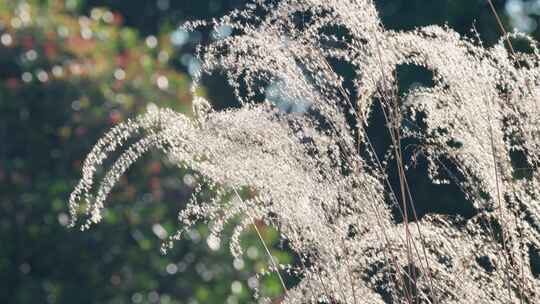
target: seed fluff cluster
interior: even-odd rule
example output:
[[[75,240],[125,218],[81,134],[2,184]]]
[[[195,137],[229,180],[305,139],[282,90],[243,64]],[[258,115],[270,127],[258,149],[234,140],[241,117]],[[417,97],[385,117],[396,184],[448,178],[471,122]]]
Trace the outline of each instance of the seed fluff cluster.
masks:
[[[479,39],[462,37],[448,27],[430,26],[406,32],[385,29],[371,0],[258,0],[217,20],[186,23],[185,29],[230,27],[233,34],[199,48],[198,55],[202,63],[201,73],[195,77],[193,93],[206,74],[224,73],[241,106],[237,108],[217,111],[202,97],[194,97],[192,117],[152,106],[146,114],[112,128],[95,146],[84,163],[82,178],[69,200],[73,226],[80,220],[83,230],[100,221],[107,195],[132,163],[150,149],[159,149],[175,164],[195,171],[196,191],[212,189],[212,197],[195,195],[178,217],[182,226],[171,238],[165,249],[198,222],[209,223],[213,240],[219,241],[227,224],[236,224],[229,241],[233,256],[243,256],[240,236],[258,221],[276,227],[300,260],[294,265],[281,265],[269,254],[269,271],[297,276],[301,282],[286,288],[283,303],[539,303],[540,283],[532,265],[540,248],[540,66],[540,55],[536,41],[518,33],[509,35],[493,46],[484,47]],[[408,167],[402,149],[401,140],[414,140],[417,152],[430,164],[427,173],[434,183],[456,183],[476,211],[471,218],[431,213],[420,218],[407,216],[414,201],[405,173]],[[433,86],[413,88],[401,97],[397,92],[396,67],[409,64],[432,72]],[[383,155],[375,150],[370,128],[376,105],[385,117],[385,129],[393,143]],[[123,152],[98,180],[98,175],[107,157],[123,148]],[[529,51],[518,52],[509,49],[506,43],[512,40],[526,41]],[[389,165],[397,163],[399,187],[392,187]],[[337,66],[346,67],[352,72],[345,76]],[[400,211],[402,220],[397,221],[393,209]]]

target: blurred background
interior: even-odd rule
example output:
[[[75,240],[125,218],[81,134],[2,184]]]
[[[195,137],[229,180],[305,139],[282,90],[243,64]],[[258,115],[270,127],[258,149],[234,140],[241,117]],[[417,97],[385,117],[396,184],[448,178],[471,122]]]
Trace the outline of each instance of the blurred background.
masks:
[[[200,64],[193,56],[195,45],[213,40],[217,33],[201,32],[188,33],[178,28],[185,20],[215,18],[244,4],[242,0],[0,0],[0,303],[252,303],[252,288],[259,287],[261,294],[278,298],[282,291],[276,277],[267,276],[258,283],[253,274],[266,264],[259,241],[250,233],[244,238],[247,255],[241,260],[231,259],[226,243],[216,247],[206,242],[207,228],[202,224],[165,256],[159,254],[160,241],[177,229],[176,215],[189,198],[193,184],[190,172],[180,170],[161,160],[158,153],[148,155],[136,164],[121,181],[109,199],[104,221],[86,233],[68,228],[67,197],[80,176],[81,163],[99,137],[112,126],[144,111],[149,103],[190,114],[189,76],[198,71]],[[486,45],[493,44],[501,35],[486,0],[380,0],[376,2],[386,28],[401,30],[432,24],[447,25],[466,36],[474,25]],[[493,0],[508,30],[515,28],[538,37],[540,1]],[[234,103],[234,99],[222,80],[216,78],[205,81],[205,93],[218,109]],[[263,236],[281,262],[293,262],[294,256],[280,245],[276,231],[263,227]],[[422,71],[403,69],[400,76],[403,84],[413,85],[423,79]],[[448,208],[456,198],[438,190],[442,202],[447,197],[448,206],[439,206],[443,212],[470,213],[466,206]],[[426,208],[430,189],[420,187],[416,194],[420,208]],[[427,182],[413,174],[417,186]],[[221,28],[219,35],[230,35],[230,29]]]

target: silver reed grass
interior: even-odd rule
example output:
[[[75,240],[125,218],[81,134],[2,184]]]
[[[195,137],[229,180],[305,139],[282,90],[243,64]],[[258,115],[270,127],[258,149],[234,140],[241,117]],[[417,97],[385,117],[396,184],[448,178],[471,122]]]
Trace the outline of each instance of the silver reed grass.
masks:
[[[230,26],[234,34],[201,47],[198,54],[204,68],[195,80],[193,93],[204,75],[218,71],[225,73],[242,107],[218,112],[202,97],[194,97],[192,117],[155,107],[145,114],[115,127],[98,142],[85,160],[82,179],[69,199],[73,226],[81,212],[83,230],[100,221],[105,199],[121,175],[147,150],[158,149],[177,165],[195,170],[197,182],[213,189],[211,198],[202,202],[196,194],[178,216],[182,226],[164,247],[168,248],[197,222],[209,223],[213,240],[219,241],[226,223],[237,223],[231,238],[231,252],[235,257],[244,255],[238,238],[258,220],[277,228],[301,259],[300,265],[280,265],[269,255],[269,271],[294,273],[302,281],[287,290],[282,303],[540,303],[540,281],[532,271],[530,255],[540,247],[540,145],[539,135],[540,55],[536,41],[516,33],[507,38],[527,40],[531,53],[510,53],[503,40],[489,48],[474,39],[465,38],[447,27],[429,26],[406,32],[385,30],[371,0],[260,0],[211,22],[196,21],[185,25],[185,29]],[[415,203],[404,173],[409,162],[403,158],[400,142],[407,137],[421,142],[415,149],[429,161],[429,176],[434,183],[456,182],[477,211],[470,220],[454,215],[429,214],[420,218],[407,218],[406,202]],[[432,71],[434,86],[411,89],[404,97],[396,94],[396,66],[407,64]],[[367,131],[375,104],[379,102],[393,143],[382,160],[376,153]],[[344,62],[355,70],[350,86],[330,63]],[[123,152],[100,180],[96,174],[110,154],[123,148]],[[391,162],[397,163],[401,190],[392,191],[388,167]],[[512,162],[511,153],[519,153],[525,161],[521,169]],[[447,181],[447,164],[455,166],[458,177]],[[398,206],[405,220],[396,222],[390,207]],[[420,115],[423,127],[414,125]],[[520,169],[528,174],[515,175]]]

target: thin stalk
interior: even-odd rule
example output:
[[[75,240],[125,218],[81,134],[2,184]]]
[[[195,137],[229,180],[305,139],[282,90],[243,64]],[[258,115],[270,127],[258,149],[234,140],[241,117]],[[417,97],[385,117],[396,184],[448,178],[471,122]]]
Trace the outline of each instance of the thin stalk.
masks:
[[[490,7],[491,11],[495,18],[498,24],[499,28],[501,32],[504,36],[510,50],[512,54],[514,60],[520,69],[521,65],[517,59],[517,55],[511,42],[508,34],[505,28],[499,15],[496,10],[492,0],[487,0]],[[522,269],[521,274],[521,281],[522,287],[524,284],[524,274],[523,267],[524,269],[523,260],[523,255],[520,261],[520,268]],[[497,183],[497,190],[499,205],[499,209],[501,208],[499,186]],[[523,303],[523,286],[520,292],[520,302]],[[533,91],[531,87],[529,82],[527,82],[527,87],[532,95]],[[535,98],[535,109],[538,116],[538,104]],[[492,134],[490,139],[492,147],[493,149],[493,139]],[[498,175],[497,168],[495,168],[496,174],[496,179],[498,179]],[[523,243],[522,237],[520,232],[520,243]],[[496,165],[496,160],[493,152],[494,162],[495,167]],[[491,131],[491,122],[490,124],[490,133]],[[501,215],[502,217],[502,210],[500,210]],[[504,240],[504,232],[503,234],[503,242]],[[501,221],[503,220],[501,217]]]
[[[266,254],[267,254],[271,264],[275,271],[282,286],[286,297],[288,294],[288,290],[286,286],[283,278],[279,270],[278,265],[271,253],[266,243],[263,238],[261,233],[256,224],[254,219],[251,215],[247,214],[248,217],[258,237],[264,248]],[[246,208],[249,208],[247,204],[242,198],[234,185],[231,186],[236,197],[244,204]],[[216,160],[217,159],[216,155],[212,150],[208,150]]]
[[[408,226],[408,219],[404,191],[404,185],[403,180],[406,180],[404,173],[403,161],[401,156],[400,143],[400,133],[398,128],[395,129],[396,135],[389,129],[394,148],[399,147],[399,151],[396,151],[396,160],[400,174],[400,190],[401,188],[404,209],[403,216],[407,237],[407,254],[410,255],[410,232]],[[429,262],[425,248],[423,235],[421,238],[421,243],[427,265],[430,288],[432,294],[436,303],[439,301],[434,291],[432,276],[431,270],[429,266]],[[383,66],[380,43],[376,36],[375,38],[377,46],[378,58],[380,63],[382,80],[383,86],[387,87],[385,74],[384,73]],[[385,110],[384,104],[381,103],[383,112],[385,116],[385,120],[390,129],[391,122]],[[385,92],[390,90],[385,89],[385,91],[380,93],[382,99],[387,100],[387,104],[391,105],[391,98],[387,98]],[[420,227],[418,224],[418,218],[416,218],[416,212],[414,212],[416,224],[420,235],[422,234]],[[399,114],[399,108],[397,102],[394,102],[395,108],[395,112]],[[413,210],[414,208],[414,204],[412,200],[410,202]],[[416,249],[416,246],[414,240],[412,243]],[[389,181],[388,180],[389,187],[391,188]],[[397,96],[397,88],[395,94]],[[423,267],[423,263],[419,264]]]

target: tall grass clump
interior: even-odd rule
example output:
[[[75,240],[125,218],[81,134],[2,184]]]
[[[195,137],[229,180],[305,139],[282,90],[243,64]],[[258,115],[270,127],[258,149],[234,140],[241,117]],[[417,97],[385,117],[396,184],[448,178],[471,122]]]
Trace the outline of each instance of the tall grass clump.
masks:
[[[97,143],[84,162],[83,177],[70,198],[72,224],[87,228],[100,221],[106,197],[122,174],[146,151],[159,148],[176,165],[194,170],[196,182],[212,190],[212,197],[202,202],[196,194],[178,217],[182,226],[164,246],[164,251],[194,225],[201,222],[209,223],[212,238],[218,242],[227,223],[236,223],[230,239],[231,254],[240,258],[244,252],[239,240],[244,229],[257,229],[256,220],[277,228],[300,260],[294,265],[280,265],[267,248],[269,271],[299,277],[299,284],[285,287],[284,303],[539,303],[538,252],[540,245],[540,135],[540,54],[536,41],[522,34],[506,34],[497,44],[486,48],[478,38],[464,38],[448,27],[428,26],[405,32],[385,29],[371,0],[260,0],[211,22],[198,21],[185,24],[185,29],[230,27],[233,34],[198,48],[203,70],[195,79],[193,93],[206,74],[224,73],[241,106],[217,111],[203,97],[194,97],[192,117],[166,109],[150,108],[148,113],[114,127]],[[451,183],[475,210],[470,217],[436,213],[416,214],[414,185],[406,177],[419,158],[428,165],[424,173],[433,184]],[[396,70],[401,66],[416,66],[432,73],[432,85],[417,87],[400,94]],[[123,148],[123,152],[98,181],[97,173],[108,156]],[[506,44],[514,39],[527,42],[528,51],[518,52]],[[387,136],[391,142],[381,151],[378,136]],[[378,114],[381,118],[382,132],[372,132]],[[438,196],[429,198],[436,205]]]

